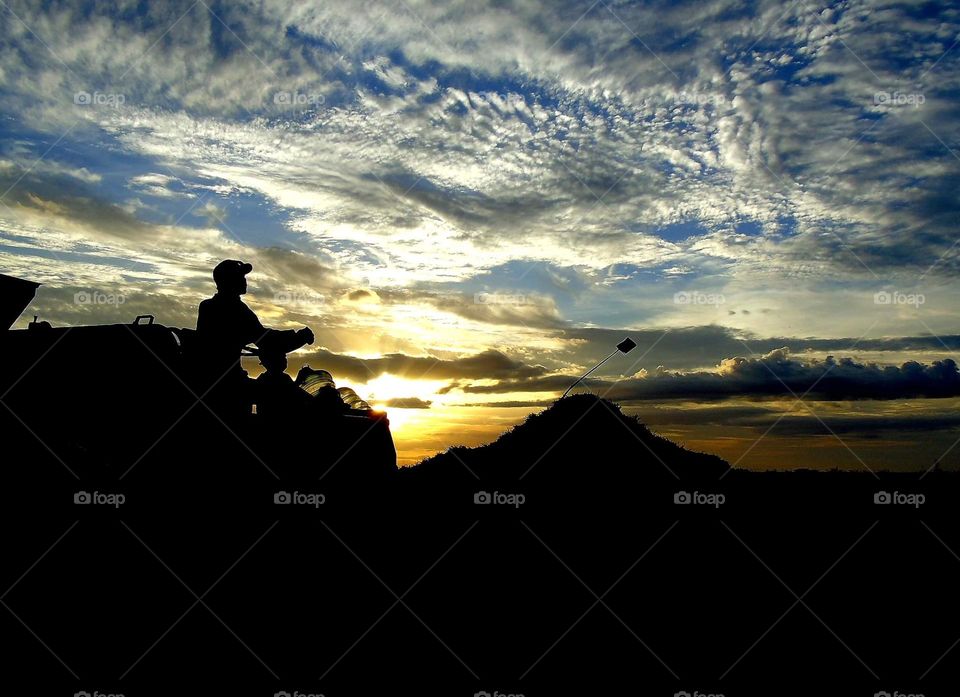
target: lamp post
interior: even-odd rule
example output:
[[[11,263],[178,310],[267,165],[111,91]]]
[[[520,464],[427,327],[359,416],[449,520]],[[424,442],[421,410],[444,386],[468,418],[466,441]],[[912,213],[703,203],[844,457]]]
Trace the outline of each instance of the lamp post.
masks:
[[[574,382],[564,393],[561,398],[565,398],[570,391],[578,384],[589,375],[618,353],[626,354],[636,347],[636,343],[631,338],[627,337],[617,345],[615,350],[592,368],[585,373]]]

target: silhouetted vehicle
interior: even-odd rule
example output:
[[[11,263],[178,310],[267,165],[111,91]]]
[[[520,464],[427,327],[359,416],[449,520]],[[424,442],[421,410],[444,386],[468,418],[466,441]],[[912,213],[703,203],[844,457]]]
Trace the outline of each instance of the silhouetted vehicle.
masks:
[[[131,324],[56,327],[35,318],[25,330],[8,329],[33,298],[38,284],[0,274],[0,319],[7,323],[0,334],[0,393],[7,408],[0,413],[2,423],[35,435],[37,455],[49,455],[70,467],[79,476],[119,475],[146,458],[188,461],[191,471],[238,457],[259,461],[277,474],[314,481],[329,470],[338,480],[364,479],[396,472],[396,454],[386,413],[373,410],[349,388],[334,389],[327,372],[332,391],[339,399],[338,409],[330,409],[330,390],[319,390],[315,379],[306,381],[306,375],[325,372],[307,370],[298,384],[309,407],[293,423],[263,418],[248,404],[243,407],[241,421],[228,423],[203,401],[209,390],[209,377],[199,374],[197,330],[168,327],[155,322],[152,315],[137,316]],[[233,467],[239,477],[243,468]]]

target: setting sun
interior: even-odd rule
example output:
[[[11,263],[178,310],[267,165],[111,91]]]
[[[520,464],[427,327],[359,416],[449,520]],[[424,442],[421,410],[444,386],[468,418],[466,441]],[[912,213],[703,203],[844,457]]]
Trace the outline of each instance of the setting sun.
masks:
[[[404,400],[430,402],[436,401],[436,393],[445,385],[444,381],[415,380],[404,378],[389,374],[384,374],[365,383],[365,389],[368,402],[376,408],[386,408],[391,404],[402,407]]]

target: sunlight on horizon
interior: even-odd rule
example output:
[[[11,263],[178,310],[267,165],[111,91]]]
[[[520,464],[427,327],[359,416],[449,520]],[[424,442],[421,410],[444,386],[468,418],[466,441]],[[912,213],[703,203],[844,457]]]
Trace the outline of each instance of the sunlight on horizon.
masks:
[[[956,204],[956,90],[958,14],[950,4],[883,4],[883,12],[838,4],[822,12],[800,5],[699,4],[694,14],[649,3],[585,6],[550,3],[417,3],[416,17],[387,3],[224,2],[222,8],[174,3],[8,2],[17,20],[0,24],[0,101],[0,273],[43,284],[15,327],[25,329],[34,314],[55,326],[126,324],[143,314],[168,327],[195,328],[199,303],[215,293],[211,270],[220,260],[237,259],[252,265],[245,301],[266,327],[312,331],[316,338],[290,358],[291,376],[306,363],[390,414],[402,463],[461,445],[485,442],[553,400],[629,335],[639,349],[627,359],[609,361],[588,385],[639,412],[660,408],[650,427],[752,467],[915,463],[960,466],[960,418],[945,400],[960,397]],[[806,391],[837,437],[808,415],[771,426]],[[653,27],[637,42],[636,27]]]

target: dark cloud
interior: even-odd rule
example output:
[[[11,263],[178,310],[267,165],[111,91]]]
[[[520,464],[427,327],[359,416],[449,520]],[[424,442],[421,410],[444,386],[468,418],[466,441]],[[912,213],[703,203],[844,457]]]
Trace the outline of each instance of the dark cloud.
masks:
[[[357,381],[366,381],[387,373],[411,379],[458,380],[503,379],[524,379],[533,378],[546,372],[545,367],[527,364],[512,359],[502,352],[491,349],[472,355],[454,359],[443,359],[426,356],[411,356],[397,353],[387,354],[377,358],[363,359],[353,356],[333,353],[325,349],[319,349],[309,353],[291,355],[291,365],[297,367],[306,363],[317,369],[329,370],[337,380],[341,377]]]
[[[546,399],[544,400],[512,400],[487,402],[465,403],[457,406],[495,408],[533,408],[548,407],[556,401],[552,399]]]
[[[35,173],[25,169],[15,169],[5,176],[0,175],[0,186],[5,193],[0,200],[8,210],[19,208],[24,212],[51,219],[61,219],[93,230],[99,239],[112,242],[133,241],[150,244],[162,236],[163,228],[142,221],[116,204],[103,200],[95,195],[89,185],[66,174]]]
[[[681,407],[635,408],[628,410],[632,414],[638,416],[643,423],[649,426],[670,425],[697,426],[735,425],[772,422],[781,414],[781,410],[769,409],[757,406],[724,405],[720,406],[694,407],[687,406]]]
[[[431,409],[432,401],[414,397],[407,397],[405,398],[395,398],[384,401],[384,405],[388,408],[422,409]]]
[[[919,414],[911,415],[892,410],[870,415],[841,415],[825,413],[814,416],[799,407],[795,412],[784,417],[782,409],[729,404],[718,406],[694,407],[635,407],[628,411],[649,426],[727,426],[753,428],[761,433],[772,427],[771,433],[780,436],[829,435],[831,430],[837,434],[848,434],[865,437],[880,431],[909,433],[930,431],[953,430],[960,428],[960,415]]]
[[[481,385],[465,383],[460,383],[452,387],[459,389],[468,394],[501,394],[513,392],[555,392],[562,391],[573,384],[575,377],[556,375],[549,375],[527,379],[502,380],[492,385]],[[608,384],[605,380],[587,379],[580,383],[585,389],[601,389]]]
[[[787,345],[796,353],[808,352],[848,354],[854,351],[870,352],[879,351],[894,352],[927,351],[935,352],[960,351],[960,335],[955,334],[877,338],[834,338],[760,337],[728,327],[714,324],[710,325],[665,329],[642,329],[638,330],[593,328],[565,329],[561,335],[572,343],[571,351],[564,355],[580,365],[592,365],[608,354],[616,344],[626,336],[633,338],[639,346],[612,366],[625,370],[631,366],[636,370],[643,368],[650,370],[662,365],[679,370],[717,365],[725,357],[745,355],[760,356]]]
[[[780,436],[798,436],[817,435],[846,434],[867,438],[876,437],[879,432],[896,433],[919,433],[956,430],[960,428],[960,415],[927,416],[911,416],[889,415],[867,416],[823,416],[819,418],[807,415],[785,417],[772,429],[771,433]],[[735,419],[731,425],[750,426],[766,429],[774,423],[775,418],[770,417],[763,419]]]
[[[711,401],[741,398],[787,398],[806,394],[810,400],[834,400],[938,398],[960,396],[960,374],[953,358],[926,365],[910,360],[899,366],[882,366],[872,363],[859,363],[850,358],[801,361],[791,357],[787,348],[780,348],[758,358],[737,357],[724,360],[717,371],[674,372],[662,369],[653,374],[614,382],[598,379],[585,381],[585,387],[599,392],[612,400],[626,403],[665,399],[670,400]],[[558,391],[573,383],[569,376],[551,375],[501,381],[494,385],[463,384],[460,389],[467,393],[496,393]]]
[[[366,289],[358,289],[348,293],[347,298],[352,301],[357,301],[362,300],[368,298],[373,298],[377,296],[374,293]]]

